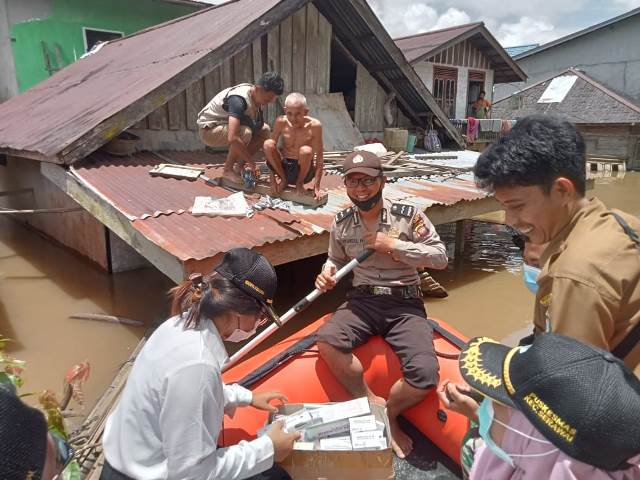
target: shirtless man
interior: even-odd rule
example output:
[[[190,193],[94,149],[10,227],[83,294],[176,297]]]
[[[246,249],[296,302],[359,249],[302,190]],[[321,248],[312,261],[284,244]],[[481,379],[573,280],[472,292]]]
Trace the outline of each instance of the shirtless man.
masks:
[[[298,194],[307,194],[303,185],[314,179],[314,194],[317,199],[321,197],[320,186],[323,169],[323,157],[322,126],[319,120],[308,116],[308,110],[305,96],[299,93],[292,93],[286,97],[284,109],[286,114],[276,119],[271,138],[264,142],[263,148],[270,171],[270,182],[272,195],[279,196],[287,185],[295,185]],[[281,136],[283,140],[282,153],[278,148],[278,142]]]

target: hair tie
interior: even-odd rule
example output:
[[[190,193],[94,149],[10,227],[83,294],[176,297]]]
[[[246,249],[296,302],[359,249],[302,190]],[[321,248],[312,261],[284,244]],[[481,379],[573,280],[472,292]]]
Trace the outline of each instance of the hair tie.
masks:
[[[194,288],[199,290],[202,288],[203,282],[203,275],[200,273],[193,273],[189,275],[189,280]]]

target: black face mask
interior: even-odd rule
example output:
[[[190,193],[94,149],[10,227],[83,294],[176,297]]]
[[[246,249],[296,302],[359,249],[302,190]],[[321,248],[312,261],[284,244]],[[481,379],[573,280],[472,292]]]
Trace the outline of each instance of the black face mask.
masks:
[[[349,196],[350,199],[354,204],[359,209],[363,211],[368,211],[375,207],[377,203],[381,200],[382,196],[382,186],[377,193],[370,198],[364,201],[360,201],[353,198]]]

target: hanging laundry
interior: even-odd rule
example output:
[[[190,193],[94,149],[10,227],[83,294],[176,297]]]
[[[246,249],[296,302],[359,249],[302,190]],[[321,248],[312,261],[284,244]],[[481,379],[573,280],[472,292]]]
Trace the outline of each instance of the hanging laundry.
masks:
[[[478,135],[479,122],[476,118],[472,117],[467,117],[467,139],[469,143],[474,143]]]

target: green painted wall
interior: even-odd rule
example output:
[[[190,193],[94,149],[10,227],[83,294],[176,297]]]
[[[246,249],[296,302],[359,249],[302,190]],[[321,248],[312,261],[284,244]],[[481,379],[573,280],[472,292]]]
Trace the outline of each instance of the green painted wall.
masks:
[[[198,8],[189,6],[172,4],[157,0],[52,0],[51,17],[44,19],[36,19],[13,25],[10,32],[14,40],[12,46],[19,90],[21,92],[35,85],[51,75],[47,70],[45,56],[43,50],[43,41],[47,51],[51,67],[58,68],[68,65],[85,53],[83,27],[122,32],[127,35],[156,24],[194,12]]]

